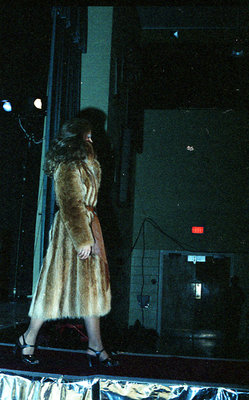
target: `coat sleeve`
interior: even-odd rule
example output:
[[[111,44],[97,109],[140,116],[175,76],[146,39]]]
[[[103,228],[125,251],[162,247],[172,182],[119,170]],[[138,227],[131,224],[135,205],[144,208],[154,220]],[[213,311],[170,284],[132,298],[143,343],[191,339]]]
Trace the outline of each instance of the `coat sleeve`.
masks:
[[[88,245],[93,246],[94,240],[90,225],[90,215],[87,209],[86,209],[84,201],[86,192],[86,188],[81,179],[79,170],[75,165],[69,164],[60,164],[54,176],[56,197],[62,219],[71,238],[77,252],[84,246]]]

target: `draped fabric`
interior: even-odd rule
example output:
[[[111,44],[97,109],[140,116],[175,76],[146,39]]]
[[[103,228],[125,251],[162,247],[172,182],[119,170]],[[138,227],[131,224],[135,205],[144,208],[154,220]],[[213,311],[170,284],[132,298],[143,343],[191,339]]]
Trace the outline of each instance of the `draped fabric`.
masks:
[[[97,379],[83,379],[72,382],[67,382],[61,378],[53,377],[30,379],[30,377],[16,376],[5,374],[0,374],[0,398],[4,400],[10,399],[21,400],[50,400],[54,399],[63,400],[91,400],[93,397],[92,393],[93,391],[93,386],[96,385]]]
[[[188,400],[192,399],[199,400],[225,400],[248,399],[249,393],[248,389],[236,389],[232,388],[206,385],[185,383],[168,381],[162,382],[137,380],[134,378],[117,378],[93,377],[71,380],[50,376],[52,377],[31,379],[30,378],[16,375],[0,374],[0,395],[1,399],[31,400],[50,400],[54,399],[63,400],[91,400],[96,398],[96,386],[99,392],[98,399],[103,400],[146,400],[150,399],[165,400]]]

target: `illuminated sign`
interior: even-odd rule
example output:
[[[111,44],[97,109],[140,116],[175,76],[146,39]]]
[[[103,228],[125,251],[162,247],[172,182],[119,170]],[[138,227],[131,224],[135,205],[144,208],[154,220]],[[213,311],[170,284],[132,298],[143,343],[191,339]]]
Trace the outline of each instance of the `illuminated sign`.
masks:
[[[193,226],[192,229],[192,233],[197,234],[203,234],[204,232],[204,227],[200,226]]]

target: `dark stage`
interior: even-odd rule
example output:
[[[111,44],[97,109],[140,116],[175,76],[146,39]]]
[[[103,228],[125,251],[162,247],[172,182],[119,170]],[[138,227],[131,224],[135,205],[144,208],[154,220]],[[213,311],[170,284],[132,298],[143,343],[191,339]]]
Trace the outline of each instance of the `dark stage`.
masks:
[[[55,398],[78,399],[89,398],[114,399],[131,398],[135,399],[142,398],[207,399],[249,399],[249,363],[243,360],[211,359],[173,356],[121,353],[117,355],[120,361],[120,366],[110,369],[105,367],[90,369],[87,364],[86,356],[83,351],[39,347],[37,351],[40,361],[38,366],[30,367],[15,359],[13,352],[14,345],[1,343],[0,348],[1,378],[1,399],[26,399]]]
[[[2,190],[0,245],[0,400],[77,400],[81,399],[92,400],[249,400],[248,223],[248,92],[248,61],[249,57],[248,6],[227,6],[218,1],[208,5],[201,0],[199,9],[195,4],[174,6],[172,2],[165,2],[165,7],[89,7],[8,7],[1,14],[4,39],[1,75],[3,84],[0,105],[13,104],[13,113],[0,110],[1,125],[0,146],[3,176],[0,182]],[[45,150],[59,134],[59,128],[64,121],[76,115],[93,121],[94,146],[103,171],[98,210],[110,259],[110,271],[115,309],[114,315],[103,320],[103,338],[107,351],[112,348],[121,365],[114,368],[89,368],[86,355],[87,339],[81,322],[54,322],[43,327],[39,333],[37,354],[41,364],[28,367],[13,355],[14,342],[26,329],[33,277],[38,276],[54,211],[53,187],[41,173],[45,158]],[[243,291],[229,291],[229,279],[238,273]],[[30,101],[38,96],[44,101],[45,108],[36,111]],[[192,224],[203,227],[203,234],[192,232]],[[119,327],[128,325],[128,315],[132,325],[123,332]],[[230,305],[241,303],[232,313]],[[196,255],[202,255],[206,260],[198,262]],[[145,306],[142,300],[147,297],[151,299]]]

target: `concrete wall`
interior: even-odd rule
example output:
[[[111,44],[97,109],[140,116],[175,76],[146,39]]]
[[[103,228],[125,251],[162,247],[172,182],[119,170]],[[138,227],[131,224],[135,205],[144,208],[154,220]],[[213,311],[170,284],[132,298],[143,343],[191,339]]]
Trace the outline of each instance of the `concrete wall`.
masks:
[[[96,7],[88,7],[88,28],[87,49],[87,53],[83,54],[82,55],[81,102],[81,109],[93,107],[103,111],[108,116],[109,89],[110,75],[110,58],[111,52],[112,30],[113,7],[103,6],[105,7]]]

